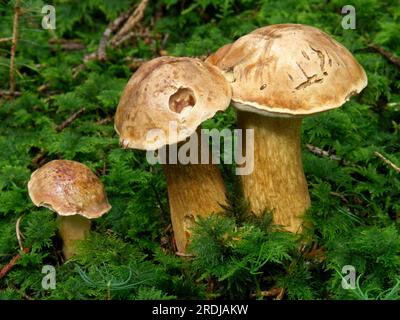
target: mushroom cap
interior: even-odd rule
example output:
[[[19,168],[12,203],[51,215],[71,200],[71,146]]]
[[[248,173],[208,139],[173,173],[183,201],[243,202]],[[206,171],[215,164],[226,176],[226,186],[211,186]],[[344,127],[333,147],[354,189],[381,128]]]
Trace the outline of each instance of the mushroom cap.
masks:
[[[209,57],[206,61],[218,67],[231,84],[233,104],[240,110],[259,113],[264,115],[288,117],[308,115],[339,107],[343,104],[353,95],[360,92],[367,84],[367,79],[365,71],[348,50],[325,33],[314,27],[298,24],[277,24],[257,29],[234,42],[222,47],[215,53]]]
[[[111,208],[106,196],[103,185],[97,176],[87,167],[79,162],[67,160],[53,160],[32,173],[28,186],[28,190],[30,198],[36,206],[43,206],[48,208],[62,216],[80,215],[90,219],[98,218],[110,210]]]
[[[133,75],[126,86],[119,102],[115,116],[115,129],[120,136],[120,142],[123,147],[147,150],[156,150],[168,144],[173,144],[183,141],[195,132],[197,127],[204,121],[213,117],[217,111],[225,110],[229,106],[231,98],[231,89],[229,84],[216,67],[195,58],[179,57],[166,57],[154,59],[142,65]]]

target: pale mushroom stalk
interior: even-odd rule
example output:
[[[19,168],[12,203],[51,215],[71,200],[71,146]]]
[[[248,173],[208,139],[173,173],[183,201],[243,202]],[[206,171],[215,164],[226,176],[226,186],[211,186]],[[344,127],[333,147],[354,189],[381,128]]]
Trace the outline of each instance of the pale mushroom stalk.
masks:
[[[243,192],[254,214],[259,215],[266,210],[272,211],[275,223],[283,226],[288,230],[294,232],[302,232],[302,216],[310,205],[310,198],[303,170],[300,149],[301,118],[340,107],[353,95],[359,93],[367,84],[367,78],[364,70],[347,49],[319,29],[301,24],[277,24],[257,29],[232,43],[224,46],[211,56],[206,61],[218,67],[232,86],[232,101],[237,110],[239,126],[243,129],[254,129],[254,170],[249,176],[242,176]]]
[[[193,227],[193,223],[196,216],[205,217],[212,213],[217,213],[223,210],[221,206],[226,204],[225,187],[220,173],[218,169],[215,165],[189,164],[190,165],[175,164],[170,165],[163,165],[163,169],[168,186],[168,192],[171,220],[173,226],[176,245],[179,252],[185,252],[190,236],[190,228]]]
[[[58,225],[59,233],[63,243],[62,251],[65,258],[68,259],[75,255],[76,251],[76,247],[77,241],[82,241],[86,239],[89,232],[91,228],[91,220],[86,218],[79,215],[75,215],[71,216],[58,216]]]
[[[184,141],[196,133],[202,122],[213,117],[217,111],[223,111],[229,106],[231,95],[231,89],[228,83],[216,67],[197,59],[182,57],[160,57],[152,60],[142,65],[131,78],[125,88],[116,111],[115,120],[115,128],[120,137],[121,144],[126,148],[140,149],[149,151],[160,150],[164,147],[169,150],[173,145],[180,149]],[[179,253],[185,253],[187,246],[190,241],[190,228],[197,216],[205,216],[223,211],[223,207],[226,203],[225,187],[220,173],[217,166],[211,163],[205,164],[200,161],[183,164],[179,161],[172,161],[168,160],[162,164],[167,182],[170,211],[176,246]],[[209,148],[208,144],[202,147],[203,140],[200,138],[194,148]]]
[[[63,253],[65,258],[68,259],[75,255],[77,251],[76,243],[80,240],[85,240],[91,226],[91,219],[98,218],[110,210],[111,208],[106,196],[103,185],[98,177],[87,167],[79,162],[67,160],[53,160],[43,166],[32,173],[28,186],[29,195],[33,203],[37,206],[43,206],[57,213],[58,214],[59,232],[63,242]]]
[[[301,118],[275,118],[238,110],[237,115],[239,129],[254,129],[254,169],[252,173],[240,176],[244,193],[250,205],[251,211],[260,216],[266,208],[274,212],[274,222],[279,225],[284,225],[289,232],[301,232],[302,215],[310,206],[310,200],[307,183],[303,169],[301,153]]]
[[[223,211],[222,207],[227,205],[226,190],[224,182],[218,167],[210,162],[209,164],[163,164],[162,167],[166,178],[168,191],[168,197],[172,224],[174,232],[175,242],[179,252],[184,253],[189,243],[191,231],[196,216],[205,217],[212,213],[217,213]],[[202,148],[209,148],[209,145],[199,138],[199,155]],[[195,133],[200,134],[199,128]]]

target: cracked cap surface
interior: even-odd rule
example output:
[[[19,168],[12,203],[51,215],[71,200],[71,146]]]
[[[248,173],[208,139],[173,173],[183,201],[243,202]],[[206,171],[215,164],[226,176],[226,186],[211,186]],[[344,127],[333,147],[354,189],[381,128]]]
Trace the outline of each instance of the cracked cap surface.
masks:
[[[44,206],[56,212],[62,216],[80,215],[90,219],[97,218],[108,212],[111,208],[106,196],[103,185],[97,176],[87,167],[79,162],[67,160],[53,160],[32,173],[28,186],[29,195],[33,203],[37,206]]]
[[[184,140],[194,133],[198,126],[204,121],[213,117],[217,111],[223,111],[229,106],[231,98],[231,89],[229,84],[216,67],[198,59],[182,57],[160,57],[145,63],[133,74],[125,88],[118,105],[115,117],[115,129],[120,136],[120,142],[124,148],[133,148],[145,150],[156,150],[167,144],[174,144]]]
[[[206,60],[220,69],[232,87],[232,95],[233,103],[238,109],[267,115],[282,116],[301,116],[315,113],[339,107],[347,101],[351,96],[360,92],[367,84],[367,79],[365,71],[346,48],[317,28],[298,24],[278,24],[257,29],[234,42],[224,46]]]

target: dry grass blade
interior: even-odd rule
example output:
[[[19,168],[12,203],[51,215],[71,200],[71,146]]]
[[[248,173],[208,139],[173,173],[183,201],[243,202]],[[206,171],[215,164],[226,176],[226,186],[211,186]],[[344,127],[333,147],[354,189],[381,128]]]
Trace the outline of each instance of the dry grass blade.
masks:
[[[15,90],[14,65],[15,67],[15,56],[18,38],[18,24],[20,13],[20,1],[16,0],[15,3],[13,26],[12,40],[10,60],[10,74],[9,78],[10,84],[10,88],[9,90],[11,94],[13,94]]]
[[[400,173],[400,168],[397,166],[392,162],[385,157],[380,153],[376,151],[375,150],[374,155],[376,155],[378,157],[384,162],[390,166],[399,173]]]
[[[25,250],[22,242],[22,238],[25,238],[20,230],[20,224],[23,217],[24,216],[22,216],[18,218],[16,224],[16,234],[19,246],[21,251]]]

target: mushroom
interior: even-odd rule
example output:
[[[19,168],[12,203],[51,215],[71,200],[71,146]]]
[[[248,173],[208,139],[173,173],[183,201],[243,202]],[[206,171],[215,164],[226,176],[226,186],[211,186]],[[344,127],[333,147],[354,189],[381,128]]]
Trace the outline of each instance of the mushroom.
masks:
[[[298,24],[279,24],[260,28],[221,48],[206,60],[220,69],[227,80],[231,83],[233,104],[237,110],[238,125],[243,129],[254,129],[254,169],[252,173],[241,177],[243,191],[252,211],[259,216],[265,209],[273,211],[274,223],[284,226],[290,232],[302,232],[302,216],[310,205],[310,198],[301,160],[301,125],[303,117],[340,107],[353,95],[359,93],[367,84],[367,78],[364,70],[347,49],[317,28]]]
[[[103,185],[97,176],[87,167],[79,162],[67,160],[52,160],[32,173],[28,186],[29,195],[33,203],[37,206],[43,206],[59,214],[59,232],[63,242],[63,254],[67,260],[76,253],[76,240],[84,240],[90,229],[91,223],[91,219],[99,218],[111,209],[106,196]]]
[[[175,152],[181,151],[183,142],[194,135],[202,122],[213,117],[217,111],[225,110],[229,105],[231,97],[231,89],[228,83],[217,68],[198,59],[182,57],[172,57],[164,56],[150,61],[142,65],[130,79],[124,90],[115,115],[115,129],[120,137],[120,142],[123,147],[151,151],[157,150],[161,156],[161,150],[167,150],[169,155]],[[205,164],[189,162],[184,164],[178,159],[174,162],[172,158],[167,156],[161,164],[166,178],[172,226],[178,253],[184,253],[188,244],[190,233],[189,229],[196,216],[204,216],[222,211],[222,206],[227,204],[226,189],[221,175],[217,166],[209,162]],[[208,142],[198,138],[198,148],[209,148]],[[151,133],[160,133],[155,135]]]

